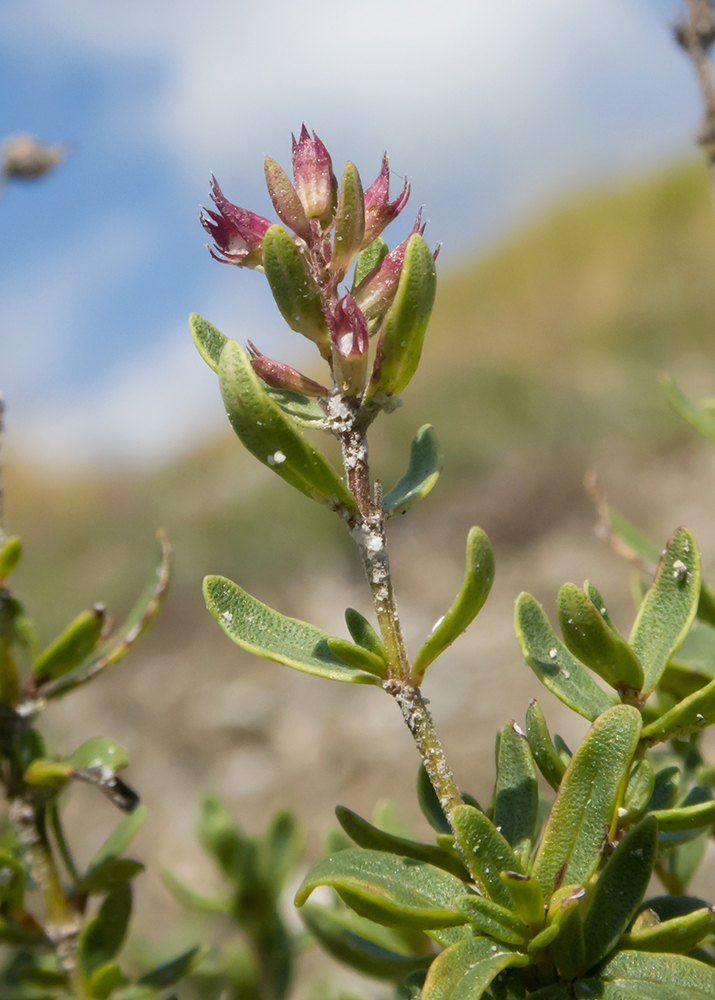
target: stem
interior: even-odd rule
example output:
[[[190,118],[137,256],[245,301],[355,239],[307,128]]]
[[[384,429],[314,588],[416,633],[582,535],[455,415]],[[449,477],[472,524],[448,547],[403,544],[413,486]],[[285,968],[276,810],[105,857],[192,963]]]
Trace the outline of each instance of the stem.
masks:
[[[706,49],[700,39],[697,26],[704,12],[701,0],[688,0],[688,15],[682,26],[681,41],[688,53],[694,65],[704,107],[704,113],[698,140],[700,144],[705,150],[710,168],[713,196],[715,200],[715,79],[712,66]]]
[[[4,545],[5,539],[5,514],[4,491],[4,477],[2,457],[1,451],[3,442],[4,428],[4,416],[5,406],[3,397],[0,394],[0,546]]]
[[[456,806],[462,804],[462,799],[419,687],[411,673],[395,599],[386,540],[385,518],[378,489],[372,502],[366,431],[356,429],[354,425],[341,434],[343,458],[348,485],[357,503],[359,513],[351,531],[361,554],[387,656],[388,675],[382,687],[395,698],[417,746],[432,784],[448,819]]]

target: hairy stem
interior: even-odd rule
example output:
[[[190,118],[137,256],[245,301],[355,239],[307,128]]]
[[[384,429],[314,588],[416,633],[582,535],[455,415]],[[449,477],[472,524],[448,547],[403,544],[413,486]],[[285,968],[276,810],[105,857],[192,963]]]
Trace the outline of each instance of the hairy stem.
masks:
[[[342,435],[343,458],[348,485],[357,502],[359,514],[351,531],[361,554],[387,656],[388,676],[383,686],[395,699],[417,746],[433,786],[447,817],[462,800],[421,692],[411,673],[395,599],[386,540],[385,519],[378,492],[374,502],[372,498],[366,433],[353,427]]]

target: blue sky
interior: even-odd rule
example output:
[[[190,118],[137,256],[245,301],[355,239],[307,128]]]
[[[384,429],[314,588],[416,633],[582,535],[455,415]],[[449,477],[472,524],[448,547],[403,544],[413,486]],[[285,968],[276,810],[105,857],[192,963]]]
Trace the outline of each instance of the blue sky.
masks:
[[[195,444],[225,421],[214,378],[193,352],[185,325],[189,311],[199,311],[232,337],[254,340],[266,353],[297,363],[305,343],[283,329],[260,275],[212,262],[197,217],[213,169],[230,200],[271,217],[261,169],[266,152],[288,166],[291,134],[305,120],[328,145],[338,172],[347,157],[356,162],[367,185],[375,178],[384,148],[389,151],[396,185],[408,174],[414,195],[392,238],[398,240],[424,203],[430,240],[443,242],[443,268],[560,192],[599,177],[646,168],[690,150],[700,111],[690,66],[671,41],[667,26],[679,12],[677,0],[517,0],[504,5],[488,0],[297,0],[121,0],[0,0],[0,136],[23,131],[72,145],[72,155],[59,171],[35,184],[11,185],[0,201],[0,382],[8,407],[9,445],[55,466],[71,468],[138,457],[150,463]]]

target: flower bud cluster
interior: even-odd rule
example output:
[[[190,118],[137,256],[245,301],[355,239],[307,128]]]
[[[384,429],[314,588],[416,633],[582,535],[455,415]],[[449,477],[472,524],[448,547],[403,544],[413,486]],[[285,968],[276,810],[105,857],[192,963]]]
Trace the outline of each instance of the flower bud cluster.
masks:
[[[379,370],[375,367],[370,374],[370,337],[380,332],[396,300],[410,240],[424,232],[420,211],[411,236],[390,252],[380,234],[401,212],[409,199],[410,185],[406,179],[398,196],[390,200],[390,164],[385,154],[377,178],[365,191],[356,165],[347,162],[339,185],[328,150],[320,139],[303,125],[299,138],[292,141],[293,180],[273,158],[265,157],[265,176],[270,198],[282,226],[229,202],[212,176],[210,192],[215,209],[205,210],[200,220],[214,243],[209,252],[219,262],[264,271],[279,309],[290,327],[313,341],[330,367],[335,391],[359,403],[371,389],[379,391]],[[329,390],[281,362],[271,361],[250,344],[253,368],[268,385],[312,396],[328,396]],[[356,260],[353,289],[342,294],[337,290]],[[432,286],[425,291],[431,309]]]

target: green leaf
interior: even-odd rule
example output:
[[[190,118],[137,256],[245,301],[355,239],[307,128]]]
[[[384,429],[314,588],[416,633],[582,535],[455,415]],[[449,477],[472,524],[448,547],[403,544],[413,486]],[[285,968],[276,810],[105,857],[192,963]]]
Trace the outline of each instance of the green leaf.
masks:
[[[700,589],[700,555],[696,541],[689,531],[681,527],[674,535],[660,561],[654,582],[641,606],[630,636],[629,644],[643,667],[645,673],[644,694],[649,694],[654,690],[671,656],[683,641],[696,616]]]
[[[652,813],[658,821],[659,829],[663,832],[697,830],[707,826],[712,826],[715,821],[715,801],[710,800],[693,805],[684,805],[680,807],[656,811]]]
[[[199,912],[230,912],[232,907],[232,900],[207,896],[197,892],[187,885],[175,875],[167,869],[161,869],[159,875],[162,882],[167,889],[181,905],[188,909],[195,910]]]
[[[358,256],[356,263],[352,288],[353,292],[368,274],[376,267],[380,264],[389,251],[388,245],[381,237],[377,237],[374,241],[367,246]]]
[[[171,961],[160,966],[143,975],[138,981],[138,985],[158,990],[165,989],[173,985],[192,973],[204,958],[209,950],[195,946]]]
[[[558,616],[564,640],[571,653],[616,689],[640,691],[644,681],[643,669],[629,646],[605,619],[599,609],[582,590],[573,584],[565,584],[558,593]]]
[[[706,438],[715,441],[715,400],[708,398],[704,399],[696,406],[683,394],[671,376],[663,373],[660,377],[661,385],[670,403],[676,411]]]
[[[609,709],[597,718],[571,760],[548,819],[534,863],[533,873],[540,883],[547,899],[562,884],[585,884],[599,865],[601,848],[614,816],[619,788],[630,768],[641,730],[641,718],[638,709],[620,704]]]
[[[150,580],[122,625],[108,640],[97,647],[89,658],[74,669],[60,677],[42,684],[39,691],[41,697],[48,700],[59,697],[89,681],[118,662],[147,630],[158,614],[168,588],[171,550],[165,535],[161,531],[158,535],[160,549],[158,562]]]
[[[132,910],[132,890],[130,885],[125,883],[108,895],[104,901],[97,915],[84,926],[79,941],[77,957],[80,970],[85,981],[90,979],[94,972],[114,958],[121,948],[125,938]]]
[[[545,686],[564,703],[579,714],[592,721],[614,704],[615,697],[603,691],[583,667],[557,638],[541,605],[530,594],[522,593],[517,600],[515,614],[515,625],[516,635],[527,663]]]
[[[715,629],[703,624],[696,624],[688,633],[680,647],[672,656],[659,682],[659,689],[670,694],[678,701],[703,688],[706,684],[715,679]]]
[[[81,883],[84,890],[91,892],[110,891],[144,870],[144,866],[133,860],[118,857],[128,846],[146,817],[147,809],[146,805],[141,805],[123,819],[105,841],[92,860],[86,875]]]
[[[436,832],[452,836],[451,828],[437,795],[432,785],[428,774],[423,764],[420,764],[417,780],[417,794],[418,802],[425,818]]]
[[[119,967],[111,962],[95,970],[87,986],[88,995],[96,1000],[108,1000],[111,994],[128,984],[128,980]]]
[[[265,384],[265,390],[268,395],[280,408],[286,414],[301,426],[312,427],[322,423],[325,419],[325,413],[316,401],[295,391],[286,389],[281,389]]]
[[[33,665],[33,671],[39,683],[59,678],[84,662],[96,648],[99,642],[106,612],[102,606],[98,605],[93,608],[78,615],[62,633],[42,652]]]
[[[85,876],[78,882],[78,889],[82,892],[89,894],[103,894],[111,892],[130,880],[145,870],[145,866],[141,863],[132,859],[111,857],[96,865],[92,865]]]
[[[123,770],[128,766],[129,762],[126,752],[116,744],[106,739],[97,737],[86,741],[69,757],[67,762],[75,769],[104,768],[113,773]]]
[[[671,808],[676,802],[680,786],[681,774],[677,765],[672,765],[659,770],[655,775],[653,791],[646,807],[648,812]]]
[[[529,928],[518,916],[504,907],[480,896],[469,894],[458,901],[459,908],[465,915],[477,933],[490,936],[505,944],[524,948],[529,938]]]
[[[621,818],[628,823],[643,813],[651,800],[655,786],[655,774],[651,764],[646,758],[642,758],[634,764],[630,774],[623,802],[625,813]]]
[[[456,906],[456,900],[465,894],[465,885],[461,880],[431,865],[378,851],[350,850],[338,852],[318,863],[305,878],[296,896],[296,905],[302,906],[314,889],[321,885],[331,886],[351,908],[360,915],[383,925],[418,927],[425,929],[455,926],[465,923],[466,919]]]
[[[354,642],[369,652],[386,661],[386,653],[382,641],[368,620],[357,611],[348,607],[345,612],[345,618],[348,629]]]
[[[370,938],[368,922],[347,910],[340,911],[308,903],[302,911],[302,916],[309,930],[328,953],[344,964],[364,974],[383,980],[400,983],[413,973],[425,972],[434,958],[432,954],[415,956],[401,953],[386,947],[381,943]]]
[[[573,979],[584,966],[585,946],[583,922],[581,912],[581,894],[577,891],[564,903],[556,917],[559,932],[551,947],[551,952],[558,972],[565,979]]]
[[[418,234],[413,234],[408,240],[396,295],[381,330],[374,373],[368,396],[373,398],[379,393],[389,396],[397,395],[405,389],[417,369],[436,291],[436,273],[433,255],[423,238]]]
[[[553,744],[543,712],[536,700],[532,700],[527,711],[526,719],[527,733],[527,739],[536,764],[546,781],[557,791],[567,765],[562,761]]]
[[[344,274],[362,244],[365,232],[365,205],[362,185],[358,170],[352,162],[348,161],[344,168],[335,220],[333,251],[331,264],[334,270]]]
[[[651,744],[698,732],[715,722],[715,680],[683,700],[643,729],[642,739]]]
[[[501,871],[510,871],[526,875],[521,861],[514,852],[511,846],[484,813],[470,805],[460,805],[453,810],[450,817],[456,838],[464,857],[466,863],[480,893],[502,905],[513,909],[514,902],[508,888],[499,877]]]
[[[529,957],[502,946],[495,946],[493,939],[486,937],[470,937],[456,943],[443,951],[431,965],[419,1000],[477,1000],[484,995],[488,986],[501,971],[510,966],[522,967],[529,964]]]
[[[286,882],[294,873],[300,861],[303,844],[303,834],[294,814],[288,810],[280,810],[273,817],[262,843],[267,857],[266,865],[276,892],[280,891]]]
[[[652,816],[648,816],[632,829],[619,844],[600,874],[591,896],[583,927],[585,950],[584,965],[574,974],[583,973],[608,955],[632,921],[647,890],[658,849],[658,824]]]
[[[388,667],[385,659],[345,639],[334,637],[328,637],[327,642],[330,652],[334,654],[344,663],[351,668],[367,672],[384,679],[388,672]]]
[[[0,581],[3,581],[10,576],[18,564],[22,554],[22,543],[18,536],[13,535],[7,538],[0,549]]]
[[[339,805],[335,811],[337,819],[345,832],[358,846],[368,850],[377,850],[428,863],[449,872],[461,879],[466,879],[468,875],[463,865],[455,855],[433,845],[423,844],[384,832],[345,807]]]
[[[432,426],[426,423],[417,432],[411,444],[409,465],[406,473],[393,488],[383,497],[382,506],[388,517],[404,513],[412,506],[427,495],[437,482],[443,463],[443,455]]]
[[[689,953],[715,931],[715,910],[711,907],[704,907],[690,913],[632,931],[621,938],[619,942],[619,948],[653,952],[667,952],[683,954]]]
[[[380,685],[380,679],[371,673],[349,666],[329,649],[328,640],[334,637],[311,625],[282,615],[258,601],[228,579],[216,576],[207,576],[204,581],[204,595],[207,607],[229,637],[244,650],[304,672],[336,681]]]
[[[22,909],[26,878],[24,864],[4,849],[0,848],[0,903],[4,904],[11,912]]]
[[[545,907],[543,893],[537,880],[530,876],[523,875],[510,871],[503,871],[499,874],[501,880],[508,890],[514,902],[513,910],[527,924],[534,929],[542,926],[545,918]]]
[[[225,407],[233,429],[248,451],[302,493],[334,510],[350,512],[355,510],[355,501],[345,485],[322,454],[315,449],[292,419],[283,412],[266,390],[265,385],[254,371],[247,353],[236,341],[231,340],[224,346],[219,365],[219,381]]]
[[[538,787],[534,762],[527,740],[521,730],[517,731],[514,722],[509,722],[502,728],[497,759],[497,772],[493,816],[493,823],[511,845],[524,864],[528,862],[535,833],[538,811]]]
[[[715,969],[699,961],[681,955],[650,954],[633,951],[622,951],[603,967],[596,976],[578,981],[573,989],[577,1000],[591,1000],[597,996],[600,1000],[711,1000],[715,993]]]
[[[306,250],[298,246],[293,236],[276,223],[267,230],[262,246],[264,271],[276,304],[289,327],[316,343],[324,357],[329,358],[330,348],[330,334],[322,307],[321,293],[311,269]]]
[[[234,877],[238,869],[245,842],[224,802],[216,796],[206,795],[200,805],[197,837],[203,848],[215,859],[224,875],[230,878]]]
[[[708,908],[708,904],[698,897],[681,895],[677,896],[668,895],[653,897],[645,900],[641,907],[641,912],[648,910],[652,911],[660,921],[666,921],[693,913],[703,908]]]
[[[189,320],[189,326],[193,341],[201,357],[214,372],[218,372],[219,361],[222,350],[228,340],[220,331],[197,313],[191,313]]]
[[[488,596],[494,577],[495,566],[493,554],[486,534],[481,528],[473,527],[468,534],[466,553],[466,569],[462,586],[451,608],[435,627],[425,641],[415,658],[412,670],[414,677],[419,680],[423,677],[426,669],[457,637],[463,633],[482,608]]]

